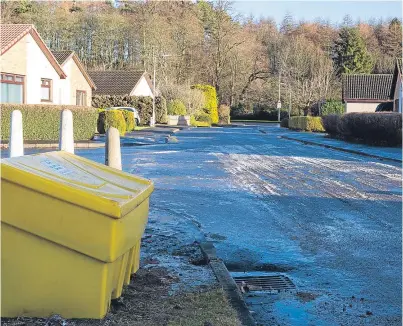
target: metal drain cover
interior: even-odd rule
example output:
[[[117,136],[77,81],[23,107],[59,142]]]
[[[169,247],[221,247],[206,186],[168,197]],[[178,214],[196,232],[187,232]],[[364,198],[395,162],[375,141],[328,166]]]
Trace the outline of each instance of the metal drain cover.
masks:
[[[259,291],[274,293],[278,293],[282,291],[290,291],[295,289],[296,287],[288,277],[284,275],[265,275],[263,276],[239,276],[233,277],[236,283],[240,288],[242,292]]]

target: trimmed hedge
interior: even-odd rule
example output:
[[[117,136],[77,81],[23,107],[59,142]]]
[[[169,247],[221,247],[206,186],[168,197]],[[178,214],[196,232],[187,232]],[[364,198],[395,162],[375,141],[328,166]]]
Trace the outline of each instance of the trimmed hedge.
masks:
[[[92,106],[98,108],[104,108],[124,106],[129,107],[133,107],[138,109],[142,126],[143,125],[149,125],[152,114],[152,98],[150,97],[125,96],[113,95],[95,95],[92,99]],[[156,121],[158,123],[167,123],[167,113],[166,100],[161,97],[156,97],[155,101]]]
[[[182,101],[178,99],[176,99],[168,103],[167,107],[168,115],[186,115],[186,108]]]
[[[285,128],[289,128],[289,118],[285,118],[281,120],[280,125],[280,126]]]
[[[344,104],[340,101],[334,100],[328,100],[321,108],[321,115],[324,116],[332,114],[340,115],[344,114],[345,110],[345,108]]]
[[[136,123],[134,115],[134,113],[130,111],[125,110],[121,110],[123,114],[126,124],[126,130],[127,132],[132,131],[135,129]]]
[[[217,96],[215,87],[206,84],[204,85],[200,84],[192,85],[192,89],[197,89],[203,91],[203,92],[205,99],[205,104],[204,111],[208,114],[209,114],[211,118],[211,122],[216,125],[219,121]]]
[[[219,118],[219,122],[222,124],[230,124],[230,107],[227,105],[221,104],[218,109]]]
[[[97,119],[97,112],[96,108],[66,105],[44,105],[40,104],[36,105],[22,104],[1,104],[1,140],[9,140],[11,113],[14,110],[20,110],[23,118],[23,132],[24,140],[28,140],[59,141],[60,117],[61,111],[65,109],[71,110],[73,114],[74,140],[88,140],[93,138]]]
[[[369,144],[395,146],[402,144],[402,114],[395,112],[380,112],[376,113],[349,113],[342,116],[331,116],[323,117],[325,129],[331,136],[347,140],[355,140]]]
[[[114,127],[117,128],[121,136],[124,136],[126,132],[126,122],[124,116],[124,111],[118,110],[101,110],[99,113],[97,124],[98,132],[102,134],[105,134],[110,127]]]
[[[325,131],[332,136],[334,136],[338,134],[339,133],[338,128],[339,123],[341,119],[341,116],[336,114],[331,114],[322,117],[322,120]]]
[[[324,132],[325,130],[322,123],[322,119],[320,117],[304,116],[298,116],[296,117],[291,117],[288,122],[289,126],[290,129],[299,130],[318,132]]]

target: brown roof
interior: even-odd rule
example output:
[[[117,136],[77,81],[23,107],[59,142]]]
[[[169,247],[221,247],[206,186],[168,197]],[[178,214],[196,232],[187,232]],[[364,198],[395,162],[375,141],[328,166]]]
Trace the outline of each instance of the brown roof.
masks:
[[[354,100],[375,100],[384,101],[389,99],[390,89],[391,89],[393,74],[359,74],[348,75],[346,74],[342,76],[343,94],[343,101]]]
[[[96,90],[96,86],[94,82],[91,78],[80,60],[75,52],[70,50],[66,50],[62,51],[52,51],[52,53],[62,67],[65,64],[69,58],[73,58],[74,61],[89,84],[93,90]]]
[[[92,79],[95,83],[97,89],[93,94],[102,95],[129,95],[135,87],[143,75],[145,76],[149,84],[151,89],[152,89],[150,80],[146,72],[142,71],[118,71],[90,71],[88,72]]]
[[[1,56],[5,53],[24,37],[26,34],[30,33],[33,38],[41,49],[49,61],[62,79],[67,77],[66,76],[63,70],[36,30],[33,24],[1,24],[0,26],[1,52]]]
[[[52,49],[52,53],[60,65],[63,65],[65,62],[69,57],[74,55],[74,51],[69,50],[63,51],[53,51]]]

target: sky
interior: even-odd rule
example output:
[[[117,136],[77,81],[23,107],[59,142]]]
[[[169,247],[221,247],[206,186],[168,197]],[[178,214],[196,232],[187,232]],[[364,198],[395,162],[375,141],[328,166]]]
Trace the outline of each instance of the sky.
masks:
[[[332,0],[310,1],[282,1],[262,0],[258,1],[236,0],[233,3],[233,11],[247,18],[251,13],[255,18],[266,17],[274,18],[277,23],[280,23],[287,12],[291,13],[296,21],[302,20],[311,21],[317,18],[328,20],[333,24],[341,23],[345,15],[350,15],[354,22],[359,19],[362,21],[367,21],[372,18],[376,19],[381,18],[386,19],[395,17],[402,18],[402,2],[397,0],[393,1],[340,1]]]

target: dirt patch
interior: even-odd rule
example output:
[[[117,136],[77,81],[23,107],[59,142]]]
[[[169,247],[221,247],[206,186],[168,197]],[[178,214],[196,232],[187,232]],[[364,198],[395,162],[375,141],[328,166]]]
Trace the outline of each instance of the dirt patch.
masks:
[[[306,292],[297,292],[296,295],[299,300],[304,303],[306,303],[315,300],[319,295],[317,294]]]
[[[201,251],[199,244],[196,242],[192,243],[194,244],[185,245],[180,247],[179,248],[172,251],[172,255],[175,256],[180,256],[187,257],[190,264],[194,265],[199,266],[207,265],[207,262]]]
[[[129,326],[161,326],[165,325],[174,326],[178,325],[201,326],[210,324],[216,326],[234,326],[239,325],[236,313],[230,306],[222,289],[216,286],[208,286],[195,289],[191,292],[181,292],[170,295],[169,292],[171,284],[178,281],[177,277],[169,274],[166,269],[157,267],[152,269],[141,269],[133,276],[130,284],[125,288],[121,297],[112,301],[110,311],[103,320],[79,319],[64,319],[56,315],[46,319],[42,318],[2,318],[2,325],[7,326],[95,326],[114,325]]]

